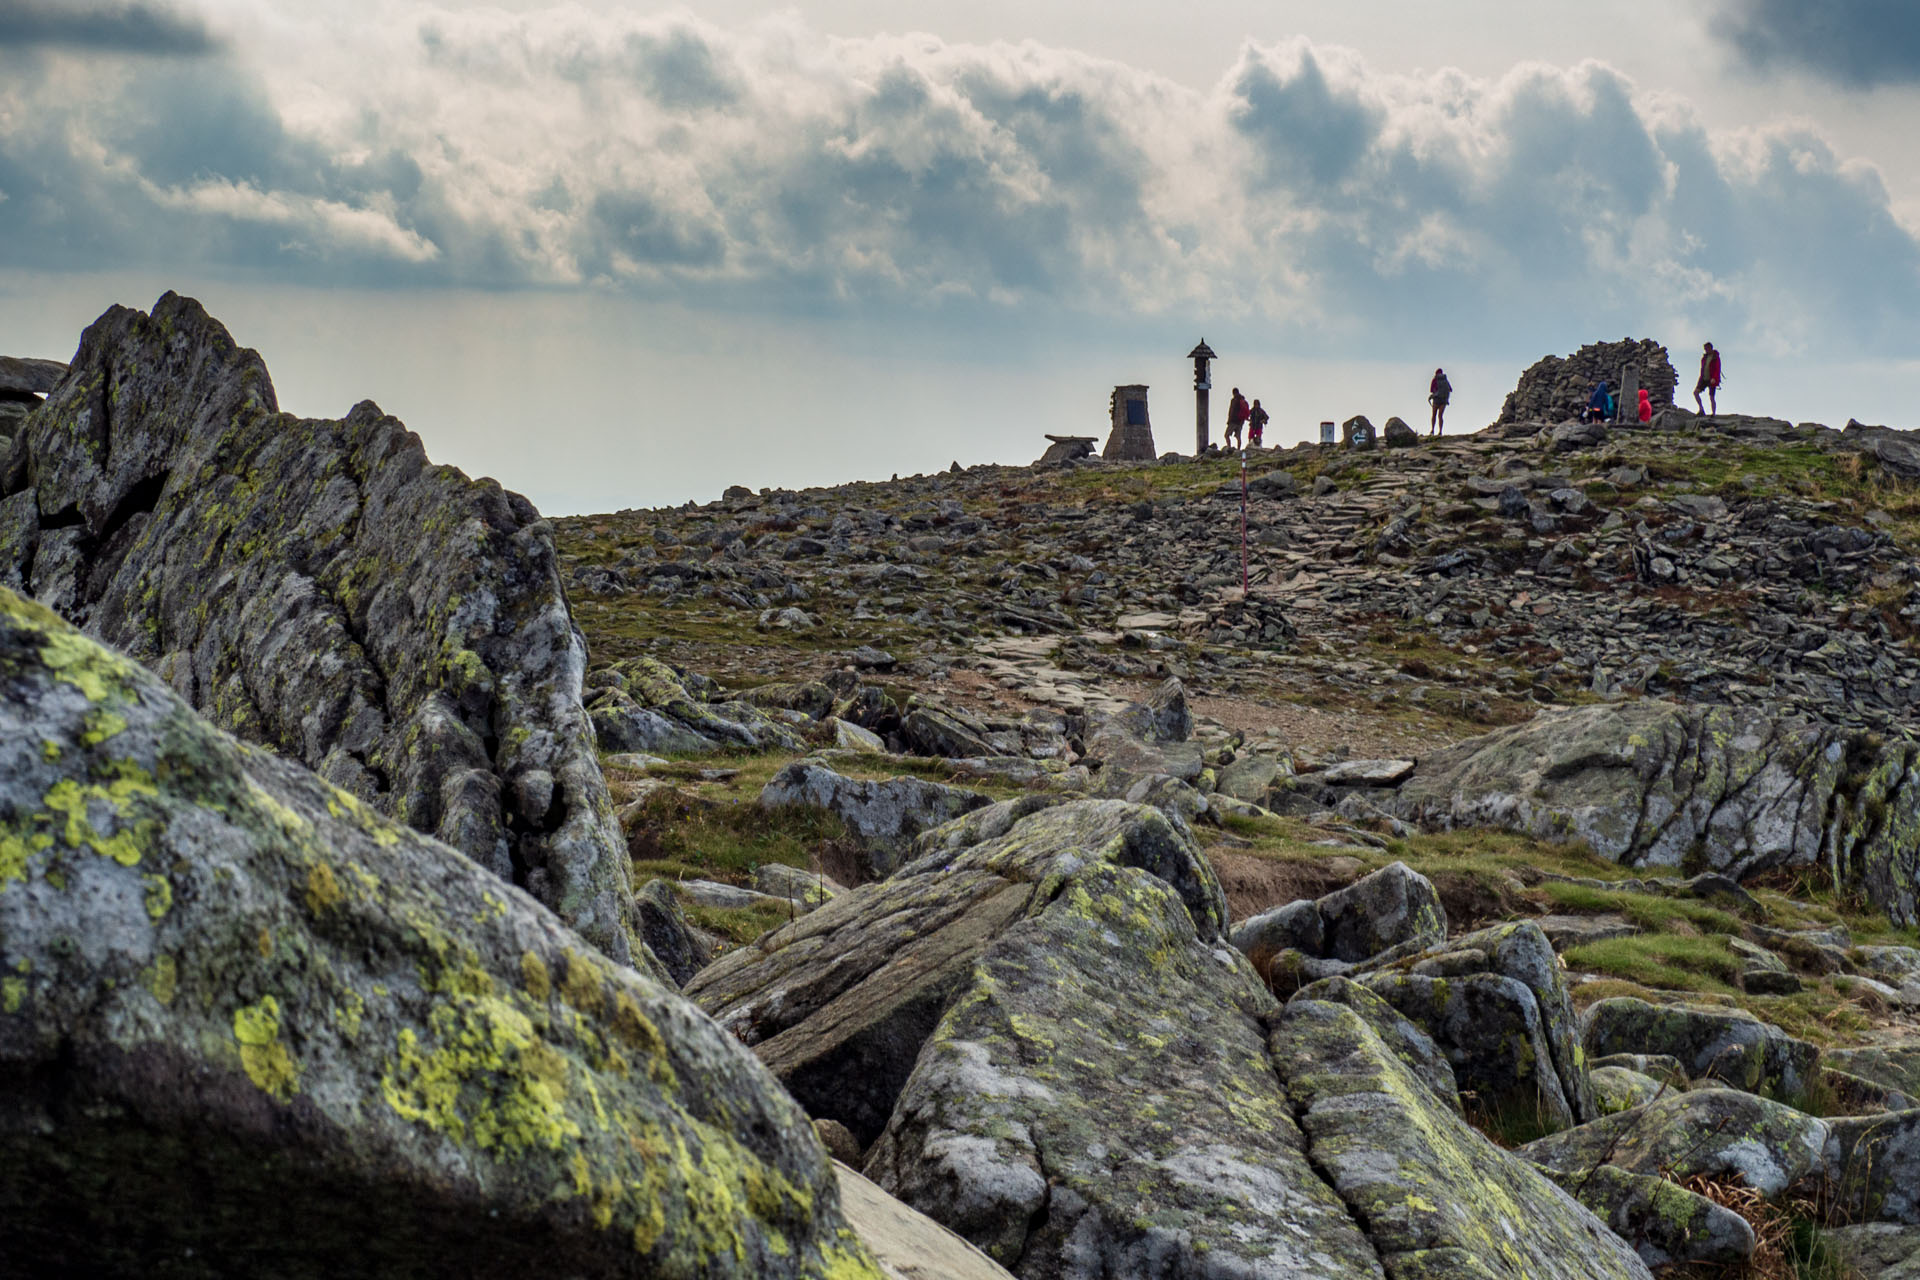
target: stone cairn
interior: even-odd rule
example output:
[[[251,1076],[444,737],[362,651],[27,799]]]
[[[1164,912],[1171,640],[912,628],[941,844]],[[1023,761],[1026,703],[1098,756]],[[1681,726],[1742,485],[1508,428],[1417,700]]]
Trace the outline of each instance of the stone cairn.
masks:
[[[1515,390],[1507,396],[1495,426],[1519,423],[1568,421],[1578,417],[1598,381],[1605,379],[1618,395],[1627,372],[1635,373],[1638,387],[1648,390],[1655,414],[1672,405],[1678,380],[1665,347],[1651,340],[1625,339],[1618,342],[1587,344],[1569,357],[1546,356],[1523,373]]]
[[[1106,460],[1153,461],[1157,456],[1149,420],[1146,385],[1116,386],[1110,400],[1111,432],[1102,455]]]

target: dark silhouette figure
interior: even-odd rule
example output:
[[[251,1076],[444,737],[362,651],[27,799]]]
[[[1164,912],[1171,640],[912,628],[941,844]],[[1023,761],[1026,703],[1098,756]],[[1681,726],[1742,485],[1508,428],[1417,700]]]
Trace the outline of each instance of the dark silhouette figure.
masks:
[[[1225,436],[1233,447],[1243,447],[1243,429],[1250,412],[1250,406],[1238,387],[1232,388],[1232,395],[1227,415]]]
[[[1698,380],[1694,392],[1697,412],[1710,412],[1717,415],[1717,391],[1722,382],[1722,358],[1711,342],[1706,342],[1703,347]],[[1702,409],[1701,395],[1703,391],[1707,394],[1709,409]]]
[[[1430,426],[1429,434],[1436,436],[1443,434],[1444,428],[1444,416],[1451,397],[1452,387],[1442,368],[1437,368],[1430,382],[1429,399],[1431,407]]]

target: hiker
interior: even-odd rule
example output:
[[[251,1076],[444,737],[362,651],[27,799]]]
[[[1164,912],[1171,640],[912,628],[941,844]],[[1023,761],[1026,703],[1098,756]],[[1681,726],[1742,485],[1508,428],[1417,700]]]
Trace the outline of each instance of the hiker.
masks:
[[[1706,391],[1711,413],[1717,415],[1717,390],[1722,383],[1722,363],[1720,354],[1709,341],[1703,347],[1698,380],[1694,392],[1697,412],[1707,412],[1701,406],[1701,393]]]
[[[1653,416],[1653,411],[1648,390],[1641,387],[1638,391],[1637,418],[1642,425],[1650,424]]]
[[[1249,405],[1239,388],[1233,388],[1227,416],[1225,437],[1237,447],[1242,447],[1242,431],[1250,412]]]
[[[1255,398],[1252,402],[1247,419],[1248,438],[1250,446],[1254,448],[1263,448],[1264,427],[1271,417],[1262,406],[1259,398]]]
[[[1452,389],[1443,369],[1437,368],[1430,382],[1429,399],[1431,407],[1430,426],[1429,434],[1435,436],[1443,435],[1445,411],[1449,403]]]
[[[1605,423],[1611,419],[1613,412],[1613,399],[1608,381],[1603,379],[1597,383],[1590,397],[1581,419],[1582,422],[1597,423]]]

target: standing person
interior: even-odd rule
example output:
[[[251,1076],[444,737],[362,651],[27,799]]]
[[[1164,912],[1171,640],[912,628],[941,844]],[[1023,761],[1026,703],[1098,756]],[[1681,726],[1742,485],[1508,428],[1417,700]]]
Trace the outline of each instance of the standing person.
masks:
[[[1249,415],[1250,406],[1238,387],[1233,388],[1226,421],[1226,438],[1234,443],[1235,447],[1241,447],[1243,427]]]
[[[1431,407],[1430,426],[1429,434],[1436,436],[1443,434],[1444,426],[1444,415],[1450,399],[1452,389],[1443,369],[1437,368],[1430,382],[1429,399]]]
[[[1247,422],[1249,444],[1254,448],[1263,447],[1264,427],[1271,417],[1262,406],[1259,398],[1255,398],[1252,402],[1248,415]]]
[[[1652,423],[1653,411],[1648,390],[1641,387],[1638,391],[1637,410],[1637,421],[1643,425]]]
[[[1722,363],[1720,354],[1709,341],[1703,345],[1699,376],[1694,392],[1697,412],[1706,412],[1701,406],[1701,392],[1706,391],[1712,414],[1717,414],[1717,390],[1722,382]]]

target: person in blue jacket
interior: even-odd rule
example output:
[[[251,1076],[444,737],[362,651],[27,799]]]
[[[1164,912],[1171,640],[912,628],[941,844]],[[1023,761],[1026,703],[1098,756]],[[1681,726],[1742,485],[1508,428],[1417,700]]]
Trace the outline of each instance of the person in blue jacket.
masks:
[[[1588,422],[1609,422],[1613,416],[1614,404],[1609,384],[1606,380],[1601,380],[1595,387],[1590,397],[1582,420]]]

